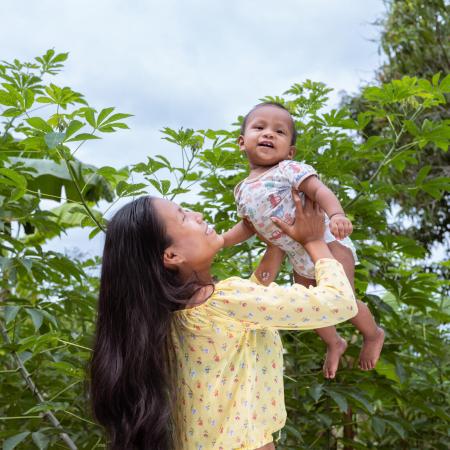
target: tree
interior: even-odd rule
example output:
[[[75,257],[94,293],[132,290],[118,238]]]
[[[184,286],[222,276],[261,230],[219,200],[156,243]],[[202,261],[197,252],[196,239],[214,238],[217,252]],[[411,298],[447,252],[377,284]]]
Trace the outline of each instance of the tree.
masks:
[[[0,97],[4,127],[0,137],[0,201],[1,205],[0,228],[0,268],[1,272],[0,303],[2,310],[0,325],[3,342],[1,349],[2,367],[0,436],[5,438],[3,449],[13,449],[22,442],[24,447],[50,448],[63,442],[70,448],[77,448],[75,441],[82,441],[82,447],[93,448],[103,440],[101,430],[85,417],[87,403],[83,387],[95,312],[98,260],[82,261],[69,255],[43,250],[42,243],[73,226],[90,227],[92,236],[104,228],[104,217],[93,208],[100,199],[112,202],[121,180],[128,179],[128,171],[94,167],[84,164],[75,158],[76,151],[87,141],[98,138],[99,133],[111,132],[127,127],[121,120],[127,118],[128,114],[113,113],[113,108],[106,108],[98,112],[90,107],[82,95],[68,87],[60,87],[52,83],[44,83],[44,78],[58,73],[68,55],[51,50],[31,62],[0,63],[0,77],[3,81]],[[62,204],[50,211],[41,209],[40,199],[52,199]],[[46,117],[35,115],[45,111]]]
[[[42,250],[42,243],[72,226],[85,226],[92,236],[106,226],[103,215],[94,208],[101,197],[113,203],[120,197],[138,195],[152,189],[171,199],[184,194],[185,205],[201,212],[222,231],[237,220],[232,192],[235,184],[246,174],[246,163],[236,145],[238,127],[228,130],[163,129],[164,136],[182,155],[182,163],[178,168],[164,155],[148,157],[146,161],[121,170],[110,167],[95,168],[75,159],[76,146],[104,133],[124,128],[127,116],[107,108],[96,112],[78,92],[46,82],[43,77],[55,75],[68,55],[49,52],[32,63],[1,63],[0,76],[5,80],[0,95],[5,123],[0,142],[1,272],[2,383],[0,389],[0,438],[4,438],[3,449],[105,448],[103,432],[92,420],[84,388],[85,368],[90,356],[100,261]],[[420,243],[388,226],[388,200],[400,190],[411,203],[417,195],[440,199],[448,187],[448,180],[420,168],[420,176],[410,180],[402,177],[412,151],[420,153],[426,145],[448,144],[448,134],[428,132],[428,128],[445,131],[448,125],[441,117],[422,118],[444,105],[450,89],[450,77],[435,77],[430,81],[407,77],[363,90],[366,110],[354,117],[344,108],[322,113],[330,90],[321,83],[308,81],[293,86],[281,97],[267,97],[284,103],[294,114],[299,132],[298,156],[314,166],[338,195],[355,225],[354,239],[357,244],[361,262],[356,275],[357,295],[368,303],[387,333],[386,347],[375,372],[366,373],[355,368],[359,338],[349,325],[340,328],[350,345],[336,381],[324,381],[320,371],[324,347],[313,333],[282,333],[286,352],[285,386],[289,421],[279,437],[279,449],[362,448],[443,449],[447,447],[446,423],[448,419],[448,369],[443,365],[448,336],[442,324],[448,321],[448,300],[445,295],[446,284],[436,274],[423,272],[425,249]],[[263,248],[256,239],[221,252],[213,268],[218,277],[249,275]],[[383,121],[394,123],[382,136],[373,136],[362,142],[356,134]],[[52,197],[61,204],[51,211],[41,209],[40,199]],[[412,141],[400,142],[412,122],[419,131]],[[36,102],[45,105],[52,111],[45,116],[36,116]],[[135,185],[129,182],[130,173],[139,173],[145,182]],[[279,282],[290,280],[290,267],[285,267]],[[402,106],[392,122],[391,109]],[[361,175],[360,167],[371,168]]]
[[[377,22],[382,29],[380,46],[387,60],[377,71],[376,78],[379,83],[387,83],[401,78],[406,75],[432,80],[434,75],[449,73],[450,65],[450,4],[442,0],[423,1],[419,0],[389,0],[387,16]],[[411,121],[404,123],[405,127],[398,141],[410,155],[400,176],[405,180],[423,176],[425,172],[434,177],[450,177],[450,162],[448,150],[448,125],[450,118],[448,102],[429,110],[420,111]],[[448,211],[450,197],[448,192],[443,196],[430,198],[428,194],[420,192],[413,198],[397,190],[389,201],[389,206],[394,209],[399,209],[398,215],[401,220],[390,226],[400,232],[405,233],[423,243],[429,251],[435,243],[443,244],[449,251],[450,233],[450,225]],[[394,123],[400,129],[397,118],[402,116],[402,110],[405,106],[404,102],[390,105],[388,118],[367,125],[359,134],[363,140],[376,136],[384,137]],[[344,102],[350,109],[355,117],[369,107],[367,100],[362,94],[345,98]],[[434,142],[421,140],[421,134],[433,134],[437,137]],[[433,124],[436,119],[443,120],[443,126],[435,128]],[[419,147],[408,147],[408,143],[419,141]],[[364,171],[376,171],[376,166],[364,167]]]

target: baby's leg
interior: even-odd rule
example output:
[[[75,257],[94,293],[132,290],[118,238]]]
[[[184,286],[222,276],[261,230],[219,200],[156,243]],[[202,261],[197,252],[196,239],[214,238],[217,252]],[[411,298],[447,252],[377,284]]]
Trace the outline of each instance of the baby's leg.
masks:
[[[362,333],[364,340],[360,355],[360,367],[364,370],[369,370],[374,368],[378,360],[383,346],[384,338],[384,332],[382,328],[378,327],[367,305],[358,300],[357,302],[358,308],[358,312],[356,316],[349,321]],[[335,241],[328,244],[328,246],[333,255],[342,265],[354,290],[354,259],[351,250],[338,242],[339,241]]]
[[[327,352],[323,368],[323,373],[325,378],[334,378],[338,367],[340,358],[347,348],[347,344],[344,339],[341,338],[337,332],[334,326],[327,327],[316,329],[315,331],[327,345]],[[316,284],[315,280],[304,277],[294,272],[294,279],[296,283],[301,284],[306,287],[315,286]]]

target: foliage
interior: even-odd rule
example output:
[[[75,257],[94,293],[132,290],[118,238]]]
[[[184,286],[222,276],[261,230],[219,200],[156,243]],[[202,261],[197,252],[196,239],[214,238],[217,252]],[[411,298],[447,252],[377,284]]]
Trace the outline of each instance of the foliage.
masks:
[[[164,136],[182,156],[182,164],[176,168],[167,155],[153,156],[129,169],[97,168],[85,165],[73,157],[79,145],[103,133],[125,128],[124,116],[107,107],[97,113],[77,91],[45,82],[44,77],[55,75],[68,55],[49,52],[34,63],[2,63],[0,73],[4,81],[0,96],[5,124],[0,140],[1,270],[2,383],[0,401],[0,436],[4,439],[3,448],[105,448],[105,442],[100,428],[91,421],[84,385],[85,368],[89,358],[95,312],[99,261],[43,250],[42,243],[72,226],[87,226],[91,237],[105,226],[104,215],[94,208],[101,198],[113,203],[119,198],[155,190],[165,197],[185,200],[185,205],[201,212],[220,232],[236,222],[233,187],[246,174],[246,161],[236,145],[238,123],[230,130],[163,129]],[[355,117],[345,108],[323,113],[330,88],[310,80],[293,86],[281,97],[267,99],[282,101],[293,112],[299,132],[298,157],[313,165],[340,198],[355,226],[353,237],[358,246],[361,263],[355,276],[358,296],[368,303],[387,333],[386,347],[375,372],[363,372],[355,367],[361,340],[348,325],[339,328],[350,344],[336,381],[323,381],[320,368],[325,347],[314,333],[283,333],[286,352],[285,388],[289,419],[279,438],[279,449],[358,448],[447,449],[448,402],[446,398],[448,370],[444,364],[448,337],[443,324],[448,322],[448,304],[444,294],[446,285],[436,274],[423,272],[425,248],[412,238],[393,231],[387,221],[389,200],[401,191],[412,204],[417,196],[440,200],[448,186],[448,178],[433,175],[426,166],[419,166],[419,176],[409,180],[402,176],[407,166],[430,143],[443,152],[449,141],[448,122],[431,114],[444,105],[450,89],[450,76],[427,80],[407,77],[379,86],[368,87],[363,93],[367,108]],[[218,277],[249,274],[263,247],[254,239],[220,253],[213,270]],[[382,135],[363,140],[356,135],[367,127],[380,122],[391,124]],[[53,198],[62,204],[53,210],[40,209],[42,198]],[[35,115],[37,102],[53,110],[44,117]],[[129,183],[130,173],[138,173],[143,183]],[[290,279],[290,268],[285,266],[280,282]],[[391,109],[403,105],[394,116]],[[38,390],[30,389],[30,379]]]
[[[99,134],[111,132],[128,127],[123,121],[129,114],[114,113],[114,108],[105,108],[98,112],[90,107],[82,95],[70,88],[44,82],[44,78],[58,73],[68,55],[51,50],[31,63],[3,62],[0,66],[1,89],[0,98],[4,127],[0,137],[0,233],[1,303],[3,312],[0,325],[4,342],[0,350],[2,366],[0,437],[6,438],[2,448],[11,449],[18,445],[23,447],[52,448],[61,444],[61,438],[71,449],[71,441],[77,441],[79,448],[93,448],[103,440],[100,430],[86,416],[87,403],[84,391],[85,366],[90,354],[89,349],[95,313],[98,261],[91,260],[83,261],[73,256],[43,250],[42,244],[73,226],[89,227],[91,237],[104,227],[105,221],[102,214],[93,208],[100,199],[111,202],[129,176],[128,169],[96,168],[75,159],[75,152],[87,141],[99,138]],[[50,199],[61,202],[61,206],[49,210],[41,209],[41,199]],[[70,437],[64,440],[64,429]]]
[[[425,2],[420,0],[387,0],[388,11],[385,17],[376,23],[382,28],[380,47],[386,58],[385,63],[378,69],[377,76],[379,83],[387,83],[401,78],[406,75],[427,79],[433,87],[433,80],[450,72],[450,4],[443,0],[430,0]],[[435,243],[443,244],[449,251],[450,224],[448,212],[450,197],[448,192],[443,196],[430,198],[428,194],[420,191],[413,197],[398,191],[389,200],[389,206],[396,210],[400,220],[391,226],[394,231],[405,233],[422,242],[430,251]],[[410,147],[410,156],[401,175],[404,181],[422,177],[425,172],[434,178],[450,176],[450,155],[448,151],[448,126],[450,114],[447,104],[440,104],[433,108],[420,111],[412,121],[405,124],[407,133],[403,133],[398,140],[401,145],[406,145],[417,137],[416,128],[422,126],[429,132],[442,134],[442,140],[422,142],[418,148]],[[367,140],[383,137],[386,132],[390,132],[391,124],[385,119],[369,124],[358,132],[362,139]],[[364,93],[344,99],[354,117],[370,108]],[[402,117],[404,102],[389,104],[390,120],[398,125],[397,117]],[[359,175],[376,171],[376,163],[360,169]],[[432,124],[435,120],[444,120],[448,124],[444,128],[433,129]],[[414,226],[402,227],[400,223],[408,223],[412,221]]]

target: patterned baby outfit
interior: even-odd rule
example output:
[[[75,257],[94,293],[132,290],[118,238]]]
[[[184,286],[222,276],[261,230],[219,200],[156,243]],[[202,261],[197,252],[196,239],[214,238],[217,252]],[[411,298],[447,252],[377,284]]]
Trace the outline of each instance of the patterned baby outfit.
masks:
[[[178,442],[176,450],[228,450],[237,449],[254,450],[272,441],[272,434],[284,427],[286,417],[283,382],[283,349],[277,329],[314,329],[336,324],[355,316],[357,308],[352,289],[340,263],[331,259],[321,259],[315,264],[317,288],[309,288],[296,284],[289,286],[280,286],[274,283],[269,286],[260,285],[254,275],[250,280],[233,277],[217,283],[213,294],[207,301],[197,306],[177,311],[173,315],[171,334],[175,351],[174,356],[176,391],[176,402],[174,413]]]
[[[286,222],[293,223],[295,215],[295,207],[292,195],[291,188],[298,188],[305,179],[311,176],[317,176],[317,172],[309,165],[286,159],[257,177],[250,179],[245,179],[236,186],[234,193],[239,217],[246,218],[251,221],[257,232],[269,241],[285,251],[294,269],[298,274],[310,279],[314,279],[314,264],[307,253],[303,246],[285,234],[272,222],[271,217],[277,217]],[[324,237],[326,243],[336,241],[329,228],[329,220],[327,216],[325,220],[326,226]],[[346,237],[345,239],[337,241],[352,251],[356,263],[357,262],[356,251],[350,239]]]

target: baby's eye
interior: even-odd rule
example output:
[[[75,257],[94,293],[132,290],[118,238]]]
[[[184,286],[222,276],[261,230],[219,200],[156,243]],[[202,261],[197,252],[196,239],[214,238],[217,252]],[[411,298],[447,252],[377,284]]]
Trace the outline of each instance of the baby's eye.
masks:
[[[277,133],[281,134],[285,134],[284,130],[280,130],[282,129],[278,130],[277,129]]]
[[[260,130],[264,129],[263,128],[262,126],[256,126],[253,128]]]

